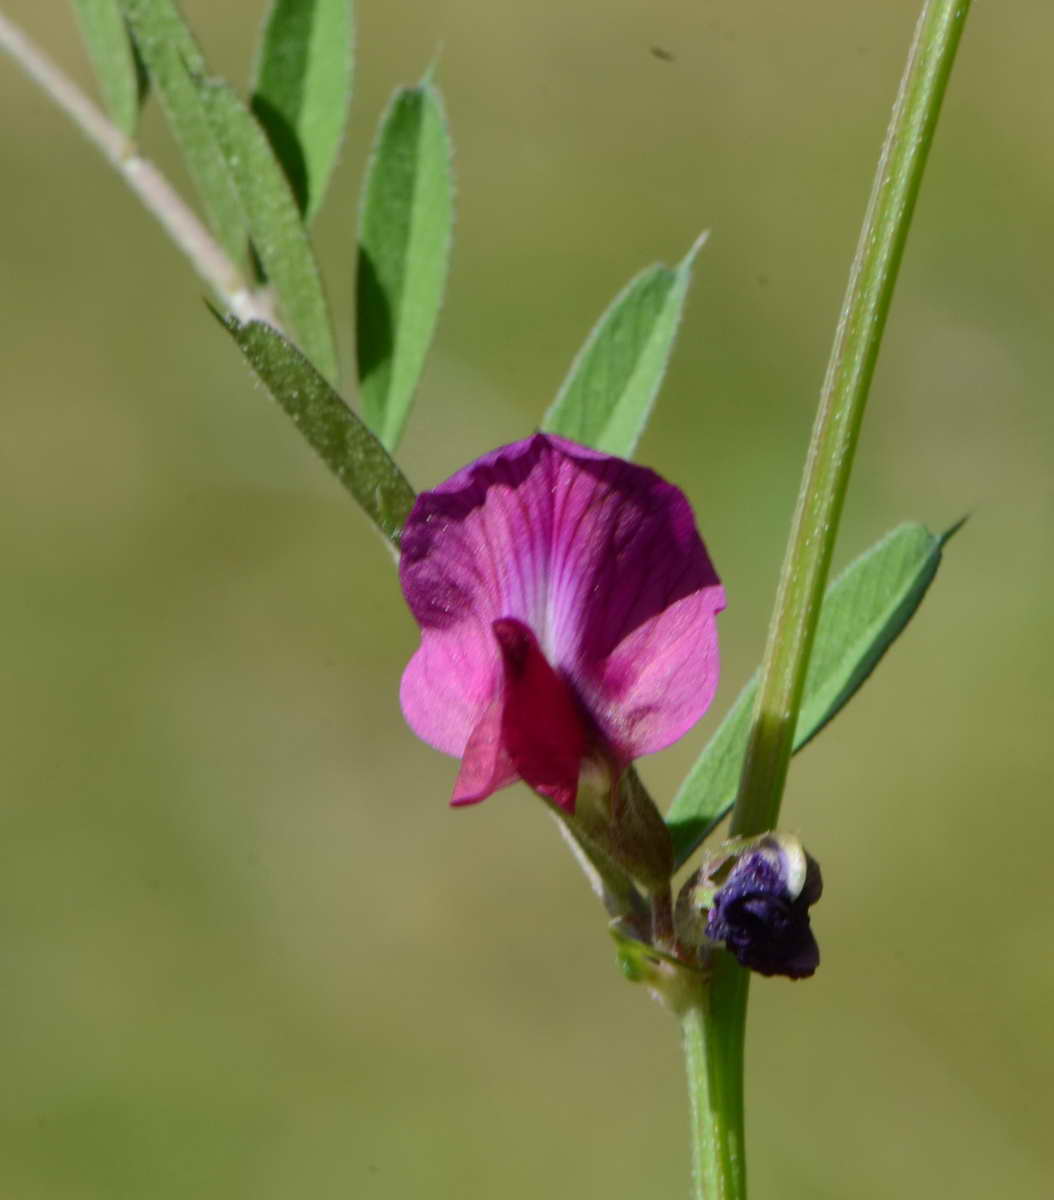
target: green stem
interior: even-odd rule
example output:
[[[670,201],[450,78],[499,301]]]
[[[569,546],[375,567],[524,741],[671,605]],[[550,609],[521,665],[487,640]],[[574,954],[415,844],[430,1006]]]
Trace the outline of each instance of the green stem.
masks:
[[[918,23],[877,170],[826,373],[768,636],[753,726],[732,821],[731,834],[751,835],[774,828],[780,807],[808,663],[862,419],[907,235],[945,89],[969,6],[969,0],[927,0]]]
[[[873,185],[822,390],[768,635],[752,729],[731,824],[731,835],[754,835],[776,827],[810,653],[867,398],[920,183],[970,0],[926,0],[918,22]],[[696,1196],[700,1197],[745,1197],[741,1119],[741,1073],[749,976],[728,954],[716,956],[709,1000],[687,1010],[685,1036],[695,1118]],[[738,1190],[720,1190],[736,1182]]]
[[[712,984],[700,975],[681,1016],[683,1042],[691,1101],[693,1197],[697,1200],[740,1200],[746,1194],[743,1108],[743,1055],[742,1024],[738,1039],[727,1036],[740,1002],[739,991],[745,989],[746,975],[740,971],[715,978]]]

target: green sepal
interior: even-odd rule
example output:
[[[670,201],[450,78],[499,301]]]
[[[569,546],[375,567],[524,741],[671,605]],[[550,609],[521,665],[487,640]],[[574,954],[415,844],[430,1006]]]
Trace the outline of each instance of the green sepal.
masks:
[[[662,817],[632,765],[617,773],[607,764],[586,763],[581,771],[574,813],[566,817],[566,822],[584,842],[598,849],[627,876],[649,893],[668,887],[673,870],[673,848],[670,833]]]
[[[664,984],[669,972],[663,969],[663,964],[679,968],[685,965],[682,960],[656,948],[636,935],[623,920],[613,919],[608,926],[609,933],[616,945],[616,959],[622,973],[628,982],[641,982],[654,986]]]

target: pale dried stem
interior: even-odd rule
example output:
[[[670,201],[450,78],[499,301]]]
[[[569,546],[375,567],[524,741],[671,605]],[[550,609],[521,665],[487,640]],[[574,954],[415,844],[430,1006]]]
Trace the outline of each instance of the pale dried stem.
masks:
[[[117,127],[102,112],[25,33],[0,12],[0,50],[9,54],[72,120],[109,161],[190,262],[198,276],[213,290],[220,302],[241,321],[260,320],[280,329],[268,296],[251,288],[245,277],[158,168],[140,153],[136,144]]]

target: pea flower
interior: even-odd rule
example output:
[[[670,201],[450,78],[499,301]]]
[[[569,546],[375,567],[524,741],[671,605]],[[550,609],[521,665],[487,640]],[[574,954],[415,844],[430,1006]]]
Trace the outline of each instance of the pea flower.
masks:
[[[455,806],[476,803],[520,779],[567,814],[574,814],[580,774],[591,766],[616,777],[633,759],[663,749],[684,734],[705,712],[715,692],[719,667],[715,619],[726,600],[683,493],[652,471],[552,435],[538,434],[487,454],[418,498],[402,533],[400,574],[403,592],[422,631],[421,643],[404,672],[399,699],[408,724],[423,741],[462,760],[451,801]]]

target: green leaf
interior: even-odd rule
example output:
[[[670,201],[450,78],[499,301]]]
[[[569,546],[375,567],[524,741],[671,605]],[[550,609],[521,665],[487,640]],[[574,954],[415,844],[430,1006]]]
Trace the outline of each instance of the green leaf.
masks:
[[[363,410],[367,422],[391,451],[399,442],[432,336],[445,288],[452,234],[453,204],[449,138],[440,95],[428,80],[416,87],[400,89],[383,117],[369,166],[361,207],[357,283],[357,354]]]
[[[261,381],[291,418],[303,435],[386,538],[398,549],[399,535],[415,499],[414,491],[384,448],[313,365],[272,327],[261,322],[239,323],[234,317],[220,318]]]
[[[703,234],[676,268],[656,264],[635,277],[610,305],[583,344],[555,400],[542,421],[542,429],[622,457],[631,457],[646,425],[665,370],[680,320],[695,258],[705,239]]]
[[[353,74],[354,22],[351,0],[273,0],[264,27],[253,86],[252,109],[268,137],[306,220],[318,211],[342,142],[351,95]]]
[[[828,723],[860,687],[918,608],[940,564],[943,546],[962,523],[938,537],[918,523],[899,526],[847,567],[825,592],[794,740],[794,752],[798,751]],[[680,866],[729,810],[735,801],[743,757],[747,746],[758,683],[756,671],[687,776],[666,815]]]
[[[142,96],[141,82],[131,41],[118,0],[72,0],[89,56],[98,79],[107,111],[116,125],[131,138],[135,134]]]
[[[262,129],[233,89],[223,81],[198,78],[196,82],[203,109],[233,177],[245,211],[253,246],[279,301],[282,314],[306,355],[332,383],[338,376],[337,356],[330,323],[329,312],[313,251],[292,192]]]
[[[228,167],[206,116],[194,77],[204,75],[207,69],[203,55],[173,0],[118,0],[158,95],[173,134],[184,156],[189,173],[201,198],[210,227],[235,263],[243,262],[248,246],[247,223]]]

